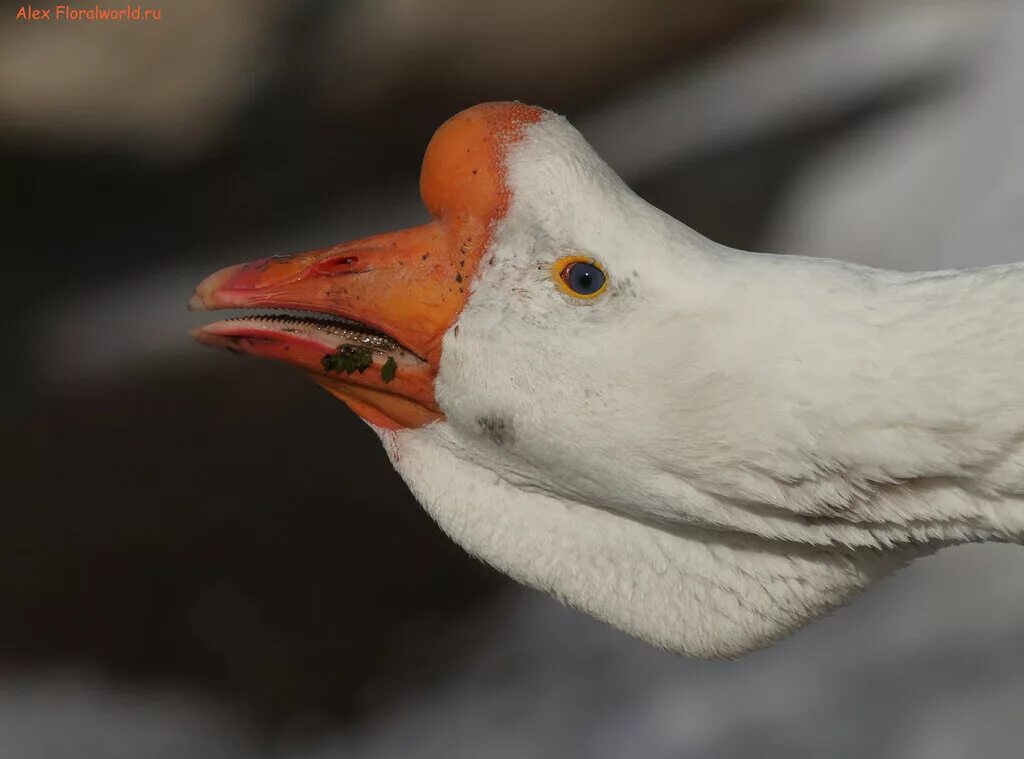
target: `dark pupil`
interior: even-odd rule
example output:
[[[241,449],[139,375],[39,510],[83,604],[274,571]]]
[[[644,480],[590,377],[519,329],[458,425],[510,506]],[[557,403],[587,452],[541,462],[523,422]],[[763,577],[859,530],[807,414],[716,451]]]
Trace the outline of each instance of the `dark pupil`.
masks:
[[[572,265],[569,274],[569,283],[571,288],[575,291],[581,294],[590,294],[596,292],[602,285],[604,280],[604,276],[600,269],[590,264],[583,262],[578,262]]]

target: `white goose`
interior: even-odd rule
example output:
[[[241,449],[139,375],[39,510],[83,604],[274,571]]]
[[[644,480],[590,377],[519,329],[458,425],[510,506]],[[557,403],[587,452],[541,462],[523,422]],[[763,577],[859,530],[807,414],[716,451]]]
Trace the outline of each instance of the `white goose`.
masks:
[[[831,260],[746,253],[714,244],[633,194],[563,117],[515,102],[476,106],[448,120],[433,137],[424,160],[420,193],[434,220],[421,227],[221,270],[197,286],[192,308],[290,308],[313,312],[321,318],[256,316],[217,322],[194,333],[199,342],[297,364],[373,426],[398,472],[442,529],[468,551],[516,578],[660,647],[698,657],[730,657],[770,644],[841,604],[852,594],[911,560],[952,544],[977,541],[1024,542],[1024,264],[924,274],[895,273]]]

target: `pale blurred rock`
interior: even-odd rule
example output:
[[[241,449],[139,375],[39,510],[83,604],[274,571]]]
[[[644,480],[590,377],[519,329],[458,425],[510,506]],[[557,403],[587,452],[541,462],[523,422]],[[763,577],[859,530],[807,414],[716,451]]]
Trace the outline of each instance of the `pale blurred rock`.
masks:
[[[4,140],[70,150],[94,147],[131,149],[145,155],[170,157],[198,152],[215,140],[274,68],[272,38],[288,4],[277,0],[150,0],[141,7],[161,10],[160,21],[16,21],[15,11],[6,9],[0,22],[0,130]]]
[[[194,692],[119,688],[99,678],[80,672],[67,671],[26,677],[5,675],[0,688],[0,755],[7,759],[141,759],[145,757],[204,759],[239,759],[259,756],[256,747],[224,707]]]
[[[915,100],[838,141],[829,151],[813,160],[788,197],[776,224],[769,247],[776,252],[840,258],[885,268],[908,270],[929,270],[1021,261],[1024,235],[1024,86],[1024,3],[1014,0],[997,3],[997,12],[955,74],[928,97]]]

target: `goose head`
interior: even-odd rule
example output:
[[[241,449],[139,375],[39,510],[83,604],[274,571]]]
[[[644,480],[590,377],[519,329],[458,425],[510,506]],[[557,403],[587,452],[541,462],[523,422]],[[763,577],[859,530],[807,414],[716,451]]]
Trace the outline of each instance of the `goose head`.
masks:
[[[438,128],[425,153],[419,189],[432,219],[423,226],[220,270],[200,283],[190,305],[196,309],[299,309],[302,314],[250,315],[211,324],[193,333],[200,343],[296,364],[372,426],[398,472],[440,527],[466,550],[520,581],[660,647],[699,657],[730,657],[770,644],[837,606],[871,582],[937,545],[974,537],[952,522],[922,526],[906,508],[899,518],[856,511],[875,482],[868,474],[843,470],[813,442],[827,438],[827,396],[792,389],[831,380],[799,372],[803,359],[784,337],[795,322],[806,324],[806,352],[828,343],[807,302],[836,287],[864,288],[864,271],[805,259],[798,267],[720,247],[644,202],[627,187],[563,117],[520,103],[490,103],[465,110]]]

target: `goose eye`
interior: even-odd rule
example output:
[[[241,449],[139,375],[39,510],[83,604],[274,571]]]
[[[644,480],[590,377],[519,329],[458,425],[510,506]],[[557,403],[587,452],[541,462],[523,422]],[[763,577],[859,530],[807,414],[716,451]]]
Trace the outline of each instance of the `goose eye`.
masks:
[[[575,257],[561,260],[556,265],[562,289],[572,296],[586,298],[598,296],[606,288],[607,280],[605,272],[592,260]]]

